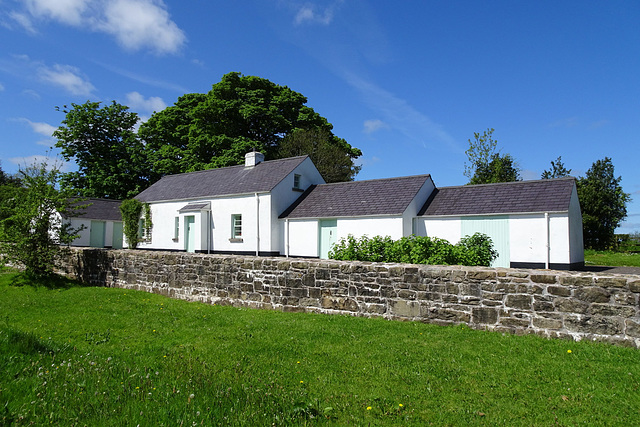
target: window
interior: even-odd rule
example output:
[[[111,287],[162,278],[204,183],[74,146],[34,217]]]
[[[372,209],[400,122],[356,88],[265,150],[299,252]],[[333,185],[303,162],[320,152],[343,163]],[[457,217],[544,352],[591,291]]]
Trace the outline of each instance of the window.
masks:
[[[233,215],[232,216],[232,230],[231,234],[232,238],[237,239],[242,238],[242,215],[240,214],[235,214]]]
[[[173,240],[176,241],[180,240],[179,239],[179,229],[180,219],[179,217],[175,217],[174,228],[174,236]]]
[[[144,240],[145,236],[145,232],[144,227],[145,224],[144,219],[140,218],[138,224],[138,236],[139,238]]]
[[[300,189],[301,183],[301,175],[299,174],[294,174],[294,181],[293,188],[296,189]]]

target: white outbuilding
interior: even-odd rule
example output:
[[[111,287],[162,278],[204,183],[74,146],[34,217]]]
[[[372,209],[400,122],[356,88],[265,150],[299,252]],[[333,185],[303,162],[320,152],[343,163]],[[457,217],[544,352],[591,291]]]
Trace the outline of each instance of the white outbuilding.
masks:
[[[120,249],[123,248],[123,224],[120,209],[121,200],[91,198],[77,203],[80,206],[84,206],[84,208],[75,210],[73,216],[64,219],[74,229],[82,229],[79,233],[79,237],[72,242],[70,246],[77,246]]]

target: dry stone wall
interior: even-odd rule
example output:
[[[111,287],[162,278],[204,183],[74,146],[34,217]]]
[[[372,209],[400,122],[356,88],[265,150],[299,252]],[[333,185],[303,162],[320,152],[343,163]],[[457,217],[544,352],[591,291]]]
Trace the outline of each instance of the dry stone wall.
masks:
[[[216,304],[297,312],[310,312],[364,316],[380,316],[390,319],[420,321],[444,325],[464,323],[474,328],[522,334],[533,333],[547,337],[596,340],[640,348],[640,276],[497,268],[370,263],[323,260],[230,256],[147,251],[84,249],[72,249],[60,262],[60,272],[92,284],[147,291],[185,300]]]

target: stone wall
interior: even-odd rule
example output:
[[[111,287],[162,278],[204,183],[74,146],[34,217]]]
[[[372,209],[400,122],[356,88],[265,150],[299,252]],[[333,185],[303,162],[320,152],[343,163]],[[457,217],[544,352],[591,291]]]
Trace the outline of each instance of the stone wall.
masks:
[[[364,316],[380,316],[390,319],[413,320],[445,325],[463,323],[475,328],[521,334],[533,333],[548,337],[596,340],[640,348],[640,276],[612,275],[558,271],[472,267],[366,263],[310,259],[248,257],[144,251],[87,249],[72,249],[60,264],[60,272],[94,285],[127,288],[162,294],[170,297],[206,303],[297,312],[310,312]]]

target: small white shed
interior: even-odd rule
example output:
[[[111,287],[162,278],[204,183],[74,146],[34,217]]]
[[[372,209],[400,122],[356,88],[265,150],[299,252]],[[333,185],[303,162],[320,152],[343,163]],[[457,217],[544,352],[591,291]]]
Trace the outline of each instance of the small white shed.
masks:
[[[72,228],[78,229],[83,226],[85,228],[79,232],[79,237],[72,242],[70,246],[81,246],[88,247],[121,249],[123,246],[123,224],[120,209],[121,200],[91,198],[77,203],[78,205],[86,207],[75,212],[73,217],[66,218],[66,221],[70,223]]]
[[[492,184],[436,188],[414,222],[415,234],[442,238],[456,244],[461,237],[481,232],[490,236],[499,255],[493,266],[524,268],[578,269],[584,265],[581,211],[577,194],[575,177]]]

